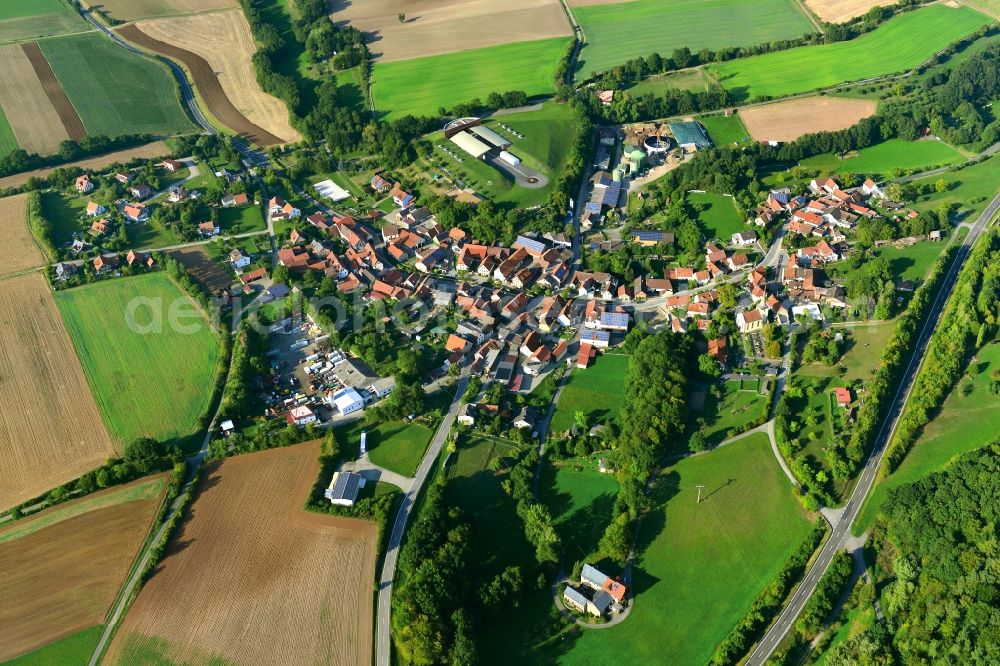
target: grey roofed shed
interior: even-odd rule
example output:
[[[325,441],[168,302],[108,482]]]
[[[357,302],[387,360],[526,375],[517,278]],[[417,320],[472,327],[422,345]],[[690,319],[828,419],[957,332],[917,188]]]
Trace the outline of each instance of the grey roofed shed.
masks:
[[[585,609],[589,602],[585,596],[575,589],[569,586],[567,586],[564,591],[564,597],[575,604],[578,604],[580,608]]]
[[[477,159],[480,158],[493,149],[489,145],[480,140],[473,135],[467,132],[461,132],[451,137],[451,141],[457,145],[464,151]]]
[[[694,121],[686,121],[688,122],[670,123],[668,126],[680,146],[693,145],[700,149],[703,148],[711,147],[712,143],[701,124]]]
[[[353,505],[357,498],[359,488],[363,485],[362,477],[356,473],[350,472],[336,472],[328,489],[324,492],[324,496],[334,504],[339,504],[348,506]]]
[[[486,142],[502,149],[506,149],[512,145],[511,142],[491,129],[484,126],[480,125],[471,127],[470,131]]]

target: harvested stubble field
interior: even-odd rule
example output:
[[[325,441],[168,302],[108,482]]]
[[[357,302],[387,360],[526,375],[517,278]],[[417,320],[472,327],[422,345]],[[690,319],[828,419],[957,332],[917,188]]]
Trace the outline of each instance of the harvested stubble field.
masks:
[[[424,0],[412,9],[397,0],[367,0],[363,2],[344,0],[332,0],[332,19],[336,25],[352,25],[368,35],[370,50],[377,62],[404,60],[497,45],[571,35],[571,29],[559,0],[507,0],[503,3],[492,0]],[[405,22],[399,22],[398,13],[408,10]]]
[[[236,10],[140,22],[117,30],[120,35],[142,47],[181,61],[191,73],[196,87],[215,118],[238,133],[246,135],[261,146],[301,140],[301,135],[290,125],[288,109],[284,102],[262,91],[257,81],[251,58],[257,47],[242,11]]]
[[[81,4],[88,7],[95,7],[119,21],[126,22],[155,17],[181,15],[204,11],[212,11],[240,6],[238,0],[82,0]]]
[[[373,523],[303,512],[302,506],[318,473],[319,441],[235,457],[209,464],[189,516],[155,574],[142,590],[112,642],[105,664],[181,663],[286,664],[291,654],[299,664],[330,663],[369,666],[371,653],[376,528]]]
[[[166,488],[165,477],[159,476],[139,480],[124,486],[105,490],[85,498],[47,509],[36,516],[18,521],[0,530],[0,609],[0,626],[4,626],[4,640],[0,642],[0,661],[8,660],[102,622],[137,554],[149,530]]]
[[[100,411],[111,431],[120,442],[127,443],[139,437],[150,437],[160,440],[183,438],[193,433],[212,396],[218,351],[215,335],[192,301],[162,272],[100,282],[59,292],[56,301],[83,366]]]
[[[0,199],[0,222],[6,231],[4,243],[0,244],[0,276],[10,274],[44,265],[45,257],[39,248],[27,225],[27,194]]]
[[[876,101],[837,98],[824,96],[813,96],[739,110],[739,116],[752,137],[758,141],[792,141],[804,135],[824,131],[835,131],[847,128],[868,117],[874,115],[877,109]]]
[[[161,140],[149,143],[101,155],[58,167],[44,168],[0,178],[0,189],[19,187],[32,178],[45,178],[56,168],[78,167],[84,170],[100,171],[115,163],[126,163],[134,159],[152,159],[171,155],[171,148]]]
[[[0,413],[0,510],[5,510],[75,478],[103,463],[116,449],[103,423],[87,384],[83,370],[64,327],[44,276],[35,273],[4,280],[0,295],[0,393],[6,406]]]
[[[822,20],[833,24],[842,23],[867,13],[872,7],[887,6],[897,4],[897,0],[805,0],[805,5]]]
[[[0,79],[0,104],[20,147],[31,153],[46,155],[56,152],[60,142],[70,137],[58,113],[47,95],[31,61],[20,43],[0,47],[0,67],[5,73]]]

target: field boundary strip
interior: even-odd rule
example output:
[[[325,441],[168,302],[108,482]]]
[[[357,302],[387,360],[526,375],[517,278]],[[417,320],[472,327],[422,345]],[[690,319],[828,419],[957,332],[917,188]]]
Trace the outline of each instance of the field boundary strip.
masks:
[[[86,131],[81,118],[62,87],[59,83],[52,69],[36,42],[26,42],[20,46],[30,61],[46,95],[56,111],[70,139],[80,141],[86,137]]]
[[[262,146],[268,146],[286,143],[283,140],[251,121],[238,110],[226,94],[211,65],[206,59],[195,53],[161,41],[149,36],[133,23],[125,26],[117,28],[115,32],[124,39],[140,47],[181,62],[191,75],[195,87],[210,112],[222,125]]]

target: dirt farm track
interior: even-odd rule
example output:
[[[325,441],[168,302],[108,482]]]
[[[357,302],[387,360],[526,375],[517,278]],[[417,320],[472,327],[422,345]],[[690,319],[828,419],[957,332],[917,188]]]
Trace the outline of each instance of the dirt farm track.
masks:
[[[6,406],[0,414],[0,510],[5,510],[75,478],[104,463],[116,450],[99,414],[81,365],[54,301],[46,279],[40,272],[3,280],[0,292],[0,394]]]
[[[302,507],[318,472],[319,441],[235,457],[208,465],[190,513],[158,569],[143,588],[113,640],[104,664],[148,663],[147,657],[158,654],[173,662],[182,663],[287,664],[289,655],[295,654],[295,663],[370,666],[371,656],[376,527],[373,523],[303,512]]]

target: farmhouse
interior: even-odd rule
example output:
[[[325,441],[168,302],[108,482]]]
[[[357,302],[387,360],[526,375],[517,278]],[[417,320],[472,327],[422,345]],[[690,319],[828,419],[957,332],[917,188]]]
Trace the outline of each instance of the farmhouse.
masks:
[[[757,242],[758,238],[757,234],[752,230],[751,230],[734,233],[731,238],[731,244],[741,246],[747,246],[752,245]]]
[[[198,229],[199,234],[202,238],[216,236],[220,233],[220,228],[214,222],[208,221],[199,224]]]
[[[165,170],[169,172],[174,173],[182,169],[184,164],[176,160],[170,159],[162,161],[162,165]]]
[[[324,498],[330,500],[331,504],[343,506],[353,506],[357,498],[359,489],[365,486],[365,479],[358,474],[347,471],[345,472],[335,472],[328,487],[324,492]]]

